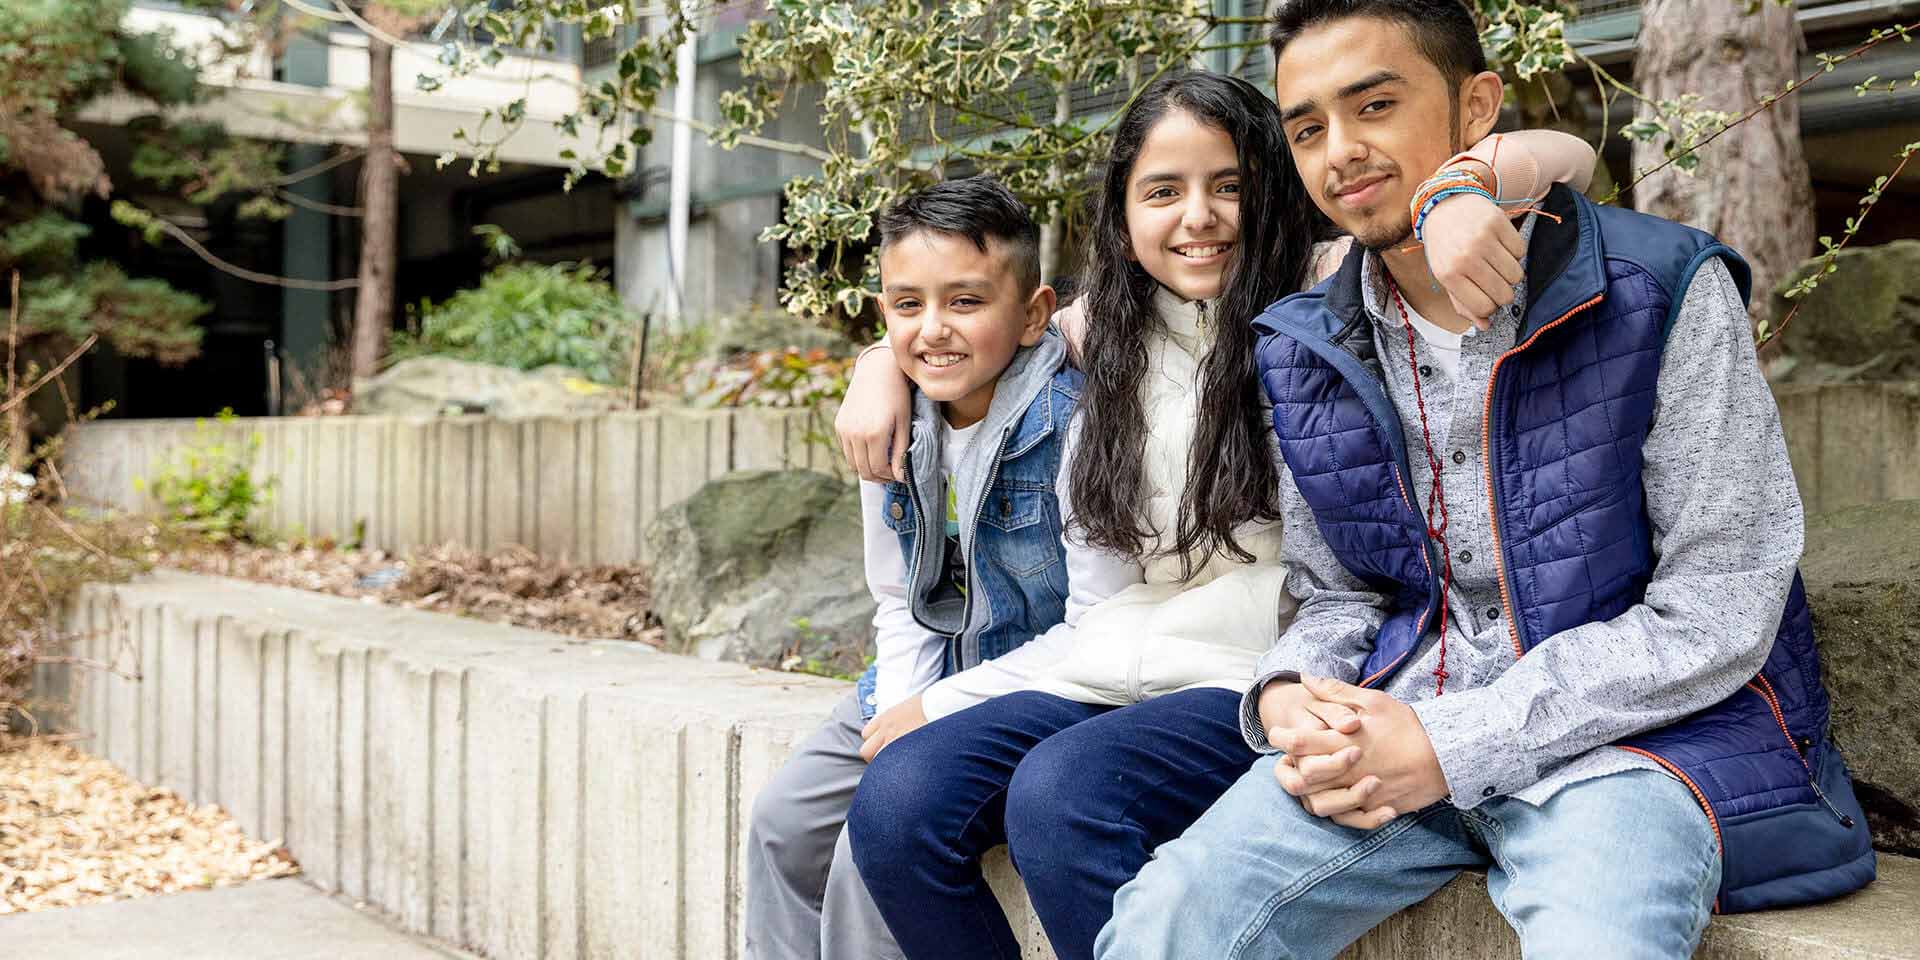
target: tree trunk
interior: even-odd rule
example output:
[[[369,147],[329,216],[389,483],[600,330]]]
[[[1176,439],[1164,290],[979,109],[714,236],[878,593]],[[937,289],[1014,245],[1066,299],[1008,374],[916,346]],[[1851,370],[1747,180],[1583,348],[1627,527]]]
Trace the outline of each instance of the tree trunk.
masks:
[[[363,214],[359,268],[359,280],[351,358],[351,375],[356,378],[375,375],[391,330],[397,250],[396,233],[399,159],[394,150],[394,103],[392,85],[392,46],[375,36],[368,36],[369,66],[369,93],[367,123],[367,151],[362,170]]]
[[[1633,198],[1636,209],[1705,229],[1740,252],[1753,268],[1753,290],[1749,315],[1756,320],[1766,316],[1772,288],[1813,252],[1815,226],[1810,175],[1800,139],[1797,97],[1787,97],[1725,133],[1701,151],[1698,175],[1691,177],[1670,166],[1636,185]],[[1749,15],[1738,0],[1650,0],[1642,7],[1635,81],[1641,92],[1655,100],[1675,99],[1688,92],[1701,95],[1700,107],[1740,114],[1794,82],[1802,36],[1793,7],[1767,2]],[[1633,169],[1648,170],[1664,161],[1663,143],[1634,143]]]
[[[1063,258],[1067,205],[1062,203],[1040,228],[1039,245],[1040,270],[1042,282],[1050,284],[1057,278]],[[1054,120],[1055,125],[1064,125],[1072,119],[1071,84],[1063,83],[1056,93]],[[1049,186],[1057,190],[1062,186],[1064,160],[1055,160],[1049,174]]]

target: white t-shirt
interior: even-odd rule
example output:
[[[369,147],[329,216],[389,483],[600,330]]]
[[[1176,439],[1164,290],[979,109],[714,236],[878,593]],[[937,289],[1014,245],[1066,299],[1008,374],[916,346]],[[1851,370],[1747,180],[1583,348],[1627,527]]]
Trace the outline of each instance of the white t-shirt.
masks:
[[[875,617],[876,686],[874,707],[882,712],[919,692],[926,716],[930,721],[999,695],[1035,687],[1038,680],[1071,650],[1075,626],[1087,610],[1128,586],[1144,580],[1138,560],[1089,547],[1061,531],[1069,588],[1062,621],[1008,653],[942,679],[946,639],[925,630],[913,618],[907,591],[907,572],[897,536],[885,523],[886,485],[861,481],[866,578],[877,605]],[[1063,522],[1073,517],[1069,469],[1081,419],[1074,417],[1065,438],[1054,491]],[[951,476],[979,432],[979,424],[958,430],[943,426],[942,467],[952,491]]]
[[[1448,381],[1458,380],[1459,359],[1463,340],[1477,329],[1470,326],[1467,332],[1455,333],[1446,330],[1427,320],[1410,306],[1406,305],[1406,317],[1423,343],[1417,351],[1418,358],[1443,372]]]

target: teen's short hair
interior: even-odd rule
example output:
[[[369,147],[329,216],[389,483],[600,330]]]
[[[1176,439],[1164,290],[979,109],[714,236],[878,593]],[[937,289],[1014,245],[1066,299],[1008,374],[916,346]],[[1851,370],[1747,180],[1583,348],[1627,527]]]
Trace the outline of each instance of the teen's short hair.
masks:
[[[1272,18],[1268,40],[1276,62],[1293,39],[1304,31],[1334,21],[1357,17],[1371,17],[1400,24],[1408,31],[1416,45],[1447,80],[1456,83],[1489,68],[1472,15],[1460,0],[1284,0]]]
[[[1014,270],[1023,294],[1032,292],[1040,283],[1039,231],[1028,209],[1006,186],[990,176],[978,176],[942,181],[899,199],[879,217],[882,250],[918,232],[930,231],[968,238],[982,253],[989,252],[989,241],[998,241],[1006,249],[1010,268]]]

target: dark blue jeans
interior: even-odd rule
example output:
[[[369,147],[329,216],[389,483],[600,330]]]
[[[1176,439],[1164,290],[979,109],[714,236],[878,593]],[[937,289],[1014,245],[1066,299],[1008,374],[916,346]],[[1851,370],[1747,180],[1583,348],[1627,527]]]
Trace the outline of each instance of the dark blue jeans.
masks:
[[[1115,892],[1141,869],[1158,845],[1181,835],[1257,758],[1241,739],[1237,694],[1220,689],[1184,691],[1120,708],[1088,705],[1037,692],[1011,693],[944,718],[889,744],[872,762],[855,795],[847,825],[857,867],[891,932],[911,960],[954,957],[1019,959],[1018,941],[981,872],[980,856],[1005,842],[1059,960],[1091,959],[1096,936],[1111,916]]]

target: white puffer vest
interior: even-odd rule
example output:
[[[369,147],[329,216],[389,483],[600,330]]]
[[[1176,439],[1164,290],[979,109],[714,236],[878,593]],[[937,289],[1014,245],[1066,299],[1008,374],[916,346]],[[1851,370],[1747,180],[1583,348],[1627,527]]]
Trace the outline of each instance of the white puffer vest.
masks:
[[[1244,564],[1217,553],[1195,564],[1195,577],[1182,583],[1179,557],[1159,555],[1158,547],[1173,540],[1197,421],[1199,364],[1213,338],[1206,303],[1184,301],[1162,287],[1153,299],[1164,329],[1149,341],[1148,372],[1140,388],[1148,422],[1143,465],[1146,496],[1142,509],[1148,529],[1160,532],[1160,542],[1150,542],[1143,583],[1131,586],[1088,611],[1078,623],[1072,652],[1050,670],[1040,689],[1080,702],[1121,705],[1187,689],[1210,686],[1244,692],[1252,683],[1256,661],[1291,620],[1295,605],[1283,590],[1279,523],[1249,524],[1237,530],[1236,541],[1257,559]]]

